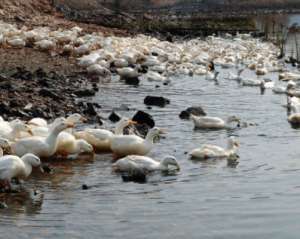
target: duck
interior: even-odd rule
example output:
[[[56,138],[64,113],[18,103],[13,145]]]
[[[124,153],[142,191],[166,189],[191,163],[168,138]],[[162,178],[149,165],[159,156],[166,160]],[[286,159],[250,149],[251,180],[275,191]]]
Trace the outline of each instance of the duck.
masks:
[[[223,148],[215,145],[206,144],[199,148],[192,150],[189,154],[192,160],[193,159],[203,160],[210,159],[227,158],[232,154],[236,154],[237,151],[239,147],[239,143],[236,139],[235,137],[231,136],[228,140],[228,145],[226,149]]]
[[[41,158],[46,158],[50,157],[54,155],[56,151],[58,142],[58,136],[63,130],[74,127],[74,124],[70,123],[63,119],[61,119],[52,129],[47,137],[43,137],[35,136],[21,139],[11,145],[11,149],[12,153],[20,157],[21,157],[27,153],[32,153]]]
[[[0,139],[0,156],[1,158],[4,154],[4,150],[10,149],[10,143],[7,139],[1,138]]]
[[[148,81],[162,82],[166,81],[166,77],[165,77],[159,73],[154,71],[150,71],[146,74],[148,75],[146,76]]]
[[[117,157],[121,157],[129,155],[141,155],[143,156],[149,153],[153,147],[153,140],[161,134],[165,134],[164,130],[157,128],[159,127],[154,127],[148,131],[146,138],[144,139],[136,135],[116,135],[112,138],[111,143],[111,149],[115,156]]]
[[[80,114],[79,113],[76,113],[72,114],[66,118],[62,117],[56,118],[52,123],[48,124],[47,121],[41,118],[35,118],[29,121],[28,124],[31,128],[31,131],[34,136],[47,137],[52,128],[59,122],[62,120],[64,120],[69,123],[75,125],[81,122],[83,123],[87,121],[87,119]],[[72,133],[70,130],[69,133]]]
[[[241,81],[241,85],[244,86],[249,86],[251,87],[260,86],[262,85],[264,81],[259,79],[242,79]]]
[[[288,117],[288,121],[292,126],[296,126],[296,127],[300,126],[300,113],[299,106],[300,106],[299,104],[297,105],[293,103],[290,106],[291,113],[290,113]]]
[[[242,79],[241,75],[244,70],[245,69],[242,69],[238,70],[238,71],[236,75],[231,73],[230,71],[228,78],[227,79],[239,82],[243,81],[242,80]]]
[[[208,74],[207,72],[206,79],[207,80],[212,80],[217,81],[217,78],[219,74],[219,72],[209,72]]]
[[[120,68],[116,69],[116,70],[118,74],[121,78],[121,79],[124,78],[135,78],[140,76],[140,74],[136,69],[129,67],[123,67],[125,68]]]
[[[161,161],[160,162],[146,156],[136,155],[129,155],[125,157],[120,159],[112,165],[113,170],[116,172],[128,173],[141,172],[146,173],[156,171],[168,171],[170,170],[170,166],[174,166],[178,171],[180,170],[180,166],[175,157],[171,156],[167,156]]]
[[[283,72],[285,73],[281,73],[279,76],[279,80],[285,81],[289,81],[291,80],[296,81],[300,80],[300,73],[292,72]]]
[[[196,116],[192,114],[191,113],[190,117],[194,123],[195,128],[198,129],[222,129],[231,128],[230,125],[231,123],[236,122],[238,123],[236,124],[240,124],[240,119],[235,116],[231,116],[226,119],[228,120],[224,121],[223,119],[217,117],[203,116]]]
[[[78,139],[83,139],[85,140],[94,147],[95,151],[100,152],[110,152],[111,150],[111,142],[112,138],[116,135],[123,135],[123,132],[126,126],[133,124],[136,124],[136,122],[124,117],[116,124],[116,126],[114,132],[114,133],[109,130],[103,129],[97,129],[87,128],[82,131],[74,132],[74,136]]]
[[[30,127],[21,121],[17,120],[12,122],[11,122],[8,127],[1,127],[1,124],[0,127],[0,137],[1,137],[13,142],[14,141],[21,137],[21,133],[24,132],[30,134],[28,135],[32,135],[32,132]]]
[[[66,134],[65,137],[66,137],[65,140],[67,142],[61,142],[60,141],[61,145],[58,144],[56,152],[57,155],[61,155],[67,157],[70,155],[78,155],[82,153],[93,153],[94,151],[94,147],[85,140],[81,139],[76,139],[73,135],[69,134]]]
[[[283,86],[275,85],[272,89],[273,93],[278,94],[288,94],[288,90],[289,91],[296,87],[296,83],[293,81],[289,81],[287,85],[288,86]]]
[[[41,162],[40,158],[33,154],[29,153],[28,153],[21,157],[21,158],[17,156],[13,155],[8,155],[0,157],[0,180],[2,181],[4,188],[10,190],[11,188],[11,179],[14,178],[21,179],[25,179],[30,175],[32,171],[32,167],[37,167],[41,166]],[[43,171],[42,169],[41,167],[41,171]]]

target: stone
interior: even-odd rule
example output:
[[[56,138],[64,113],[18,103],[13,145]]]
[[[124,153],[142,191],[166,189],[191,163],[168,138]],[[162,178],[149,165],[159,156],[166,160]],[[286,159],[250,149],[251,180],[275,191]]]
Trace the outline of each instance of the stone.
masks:
[[[139,124],[144,124],[148,125],[151,129],[152,128],[155,126],[155,122],[152,116],[149,114],[143,111],[139,111],[133,116],[132,120],[137,122]]]
[[[119,121],[121,118],[120,116],[113,111],[112,112],[109,116],[108,118],[111,122],[115,122],[114,123]]]
[[[46,88],[41,88],[43,89],[39,90],[39,94],[40,96],[52,98],[54,100],[59,100],[57,101],[61,100],[61,97],[52,91]]]
[[[83,90],[78,90],[73,93],[78,97],[87,97],[94,96],[96,93],[94,89],[81,89]]]
[[[147,96],[144,100],[144,104],[149,105],[155,106],[164,107],[168,104],[170,104],[170,100],[166,98],[162,97],[152,96]]]

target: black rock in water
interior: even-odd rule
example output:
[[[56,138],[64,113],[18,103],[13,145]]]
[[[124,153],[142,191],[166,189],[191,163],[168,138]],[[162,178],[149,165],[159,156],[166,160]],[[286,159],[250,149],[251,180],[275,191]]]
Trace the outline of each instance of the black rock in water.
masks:
[[[168,104],[170,104],[170,100],[166,98],[162,97],[152,96],[147,96],[144,100],[144,104],[149,105],[155,106],[164,107]]]
[[[78,90],[74,92],[75,95],[79,97],[85,97],[94,96],[96,93],[94,89],[81,89],[83,90]]]
[[[126,77],[126,78],[123,77],[122,79],[124,80],[126,84],[131,85],[138,86],[140,82],[139,78],[137,77],[130,78]]]
[[[152,116],[149,114],[143,111],[139,111],[133,116],[132,120],[137,122],[139,124],[144,124],[148,125],[151,129],[152,128],[155,126],[155,122]]]
[[[111,122],[115,122],[114,123],[119,121],[121,118],[120,116],[113,111],[109,116],[108,118]]]

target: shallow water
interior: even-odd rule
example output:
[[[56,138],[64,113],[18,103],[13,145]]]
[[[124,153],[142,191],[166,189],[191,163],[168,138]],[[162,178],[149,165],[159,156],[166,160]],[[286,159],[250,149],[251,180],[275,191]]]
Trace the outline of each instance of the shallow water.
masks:
[[[167,138],[161,140],[150,155],[158,159],[167,154],[172,154],[177,157],[181,166],[181,172],[176,175],[163,176],[158,174],[151,176],[146,184],[126,183],[117,175],[111,173],[111,155],[98,155],[95,160],[78,160],[54,163],[55,171],[53,175],[42,175],[38,173],[25,183],[25,193],[0,196],[9,208],[0,210],[0,233],[3,238],[12,238],[17,236],[23,238],[131,238],[229,238],[298,238],[300,185],[300,131],[291,128],[287,121],[287,113],[283,106],[286,101],[285,96],[275,95],[269,90],[262,96],[258,88],[242,87],[235,82],[224,79],[228,70],[221,70],[219,86],[198,76],[191,77],[181,76],[173,78],[169,87],[159,84],[161,88],[155,88],[155,83],[144,82],[137,88],[125,85],[116,78],[110,83],[104,83],[94,100],[103,106],[102,113],[108,113],[113,108],[125,103],[133,110],[128,112],[116,111],[120,114],[129,116],[133,115],[136,109],[145,110],[154,116],[157,126],[168,129]],[[259,124],[230,132],[225,130],[215,131],[194,131],[192,122],[180,120],[178,116],[180,111],[191,105],[202,105],[209,115],[224,117],[231,115],[237,115],[245,121]],[[241,142],[240,163],[236,168],[227,167],[226,161],[191,162],[184,153],[204,143],[225,145],[229,135],[236,135]],[[171,104],[164,108],[154,107],[149,111],[143,103],[145,95],[163,95],[171,100]],[[80,188],[85,183],[92,187],[85,191]],[[248,70],[244,77],[255,77]],[[37,189],[41,192],[34,196],[32,189]],[[274,74],[269,76],[274,79],[278,76]]]

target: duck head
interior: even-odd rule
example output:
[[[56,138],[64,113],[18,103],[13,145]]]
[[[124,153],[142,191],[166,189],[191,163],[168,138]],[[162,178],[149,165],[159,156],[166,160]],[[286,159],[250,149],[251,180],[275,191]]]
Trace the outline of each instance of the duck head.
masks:
[[[137,122],[132,120],[125,117],[124,117],[122,118],[121,118],[119,122],[116,125],[115,130],[115,134],[123,134],[124,127],[125,129],[127,126],[137,124]]]
[[[33,167],[40,167],[41,172],[44,172],[43,167],[42,169],[41,161],[39,157],[33,154],[29,153],[25,154],[21,159],[27,164],[28,164]]]
[[[228,149],[234,149],[234,150],[238,148],[240,145],[238,140],[233,136],[231,136],[228,140]]]
[[[78,139],[78,144],[80,151],[80,153],[93,153],[94,151],[94,150],[93,146],[84,140],[80,139],[79,141]]]
[[[166,156],[163,160],[161,164],[167,169],[168,169],[169,164],[170,166],[174,166],[176,169],[177,170],[179,171],[180,170],[180,166],[175,157],[173,156]]]
[[[81,123],[87,122],[87,119],[78,113],[75,113],[71,115],[66,118],[66,121],[70,123],[77,124],[75,123],[83,122]]]

